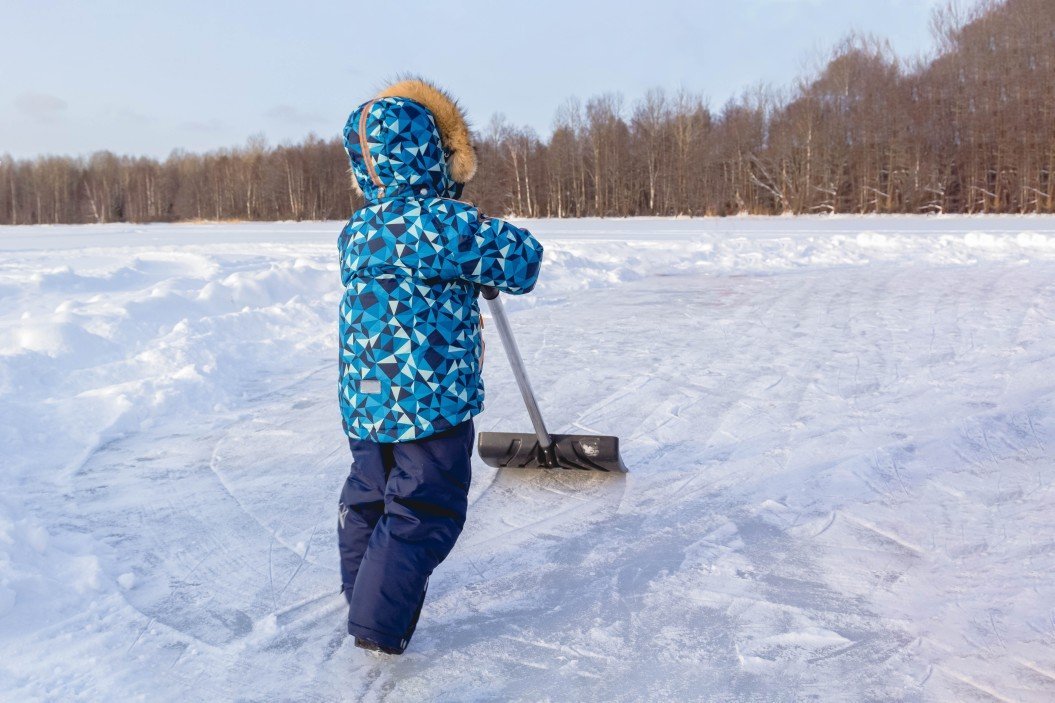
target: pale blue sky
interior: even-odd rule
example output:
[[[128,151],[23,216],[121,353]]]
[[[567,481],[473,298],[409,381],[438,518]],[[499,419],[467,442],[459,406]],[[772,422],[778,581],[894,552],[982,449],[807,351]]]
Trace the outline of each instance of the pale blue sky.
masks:
[[[85,154],[98,149],[163,157],[176,147],[197,151],[243,143],[249,135],[263,132],[272,143],[299,139],[311,131],[326,137],[338,134],[348,113],[389,77],[404,71],[417,72],[449,88],[464,104],[475,124],[483,127],[495,111],[548,135],[556,107],[568,96],[586,97],[608,91],[621,91],[629,103],[653,86],[701,91],[715,108],[759,81],[788,86],[847,32],[855,29],[888,38],[902,57],[930,50],[929,15],[939,0],[660,0],[577,2],[570,0],[428,2],[421,0],[364,3],[329,0],[231,2],[223,0],[2,0],[0,7],[0,152],[22,157],[45,153]]]

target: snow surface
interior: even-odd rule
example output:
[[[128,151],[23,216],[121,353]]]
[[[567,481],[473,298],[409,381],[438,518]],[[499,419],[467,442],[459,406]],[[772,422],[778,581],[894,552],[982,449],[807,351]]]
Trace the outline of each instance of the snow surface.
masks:
[[[1055,218],[839,218],[527,221],[546,246],[546,265],[536,294],[506,302],[552,430],[617,434],[632,472],[627,477],[474,469],[470,516],[460,543],[434,576],[418,633],[404,658],[384,658],[355,649],[345,636],[335,540],[336,500],[349,463],[336,404],[335,319],[339,290],[335,244],[341,223],[0,228],[0,698],[7,700],[379,700],[1052,701],[1055,690]],[[491,327],[487,367],[488,407],[477,429],[528,430],[528,420]]]

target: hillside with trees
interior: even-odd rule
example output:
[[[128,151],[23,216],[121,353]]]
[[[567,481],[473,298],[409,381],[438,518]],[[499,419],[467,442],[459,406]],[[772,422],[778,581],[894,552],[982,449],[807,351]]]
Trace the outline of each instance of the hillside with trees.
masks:
[[[932,25],[937,45],[932,57],[903,62],[883,40],[853,35],[833,49],[824,67],[785,91],[757,88],[713,111],[700,95],[653,90],[631,105],[614,93],[566,101],[558,110],[551,135],[544,138],[497,115],[477,136],[482,169],[465,196],[493,214],[539,217],[849,213],[1055,213],[1055,14],[1050,0],[986,0],[963,12],[953,3],[935,12]],[[309,137],[299,144],[271,146],[257,136],[241,147],[202,154],[175,152],[163,161],[98,152],[86,158],[52,156],[0,162],[0,223],[21,224],[132,221],[342,219],[361,204],[349,186],[347,160],[339,139]]]

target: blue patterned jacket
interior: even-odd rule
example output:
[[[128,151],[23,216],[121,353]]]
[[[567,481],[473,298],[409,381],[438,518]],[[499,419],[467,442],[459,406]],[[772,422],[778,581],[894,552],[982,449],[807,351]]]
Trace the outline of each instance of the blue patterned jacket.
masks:
[[[339,236],[341,275],[345,290],[339,308],[339,390],[344,429],[350,437],[386,443],[419,439],[461,423],[483,410],[484,392],[481,377],[481,322],[477,300],[479,284],[494,286],[509,294],[527,293],[534,287],[540,268],[543,248],[528,232],[498,219],[485,217],[472,205],[453,199],[462,187],[452,179],[448,162],[450,155],[432,113],[421,103],[402,97],[384,97],[367,102],[352,113],[344,130],[344,143],[357,184],[365,197],[365,206],[353,214]]]

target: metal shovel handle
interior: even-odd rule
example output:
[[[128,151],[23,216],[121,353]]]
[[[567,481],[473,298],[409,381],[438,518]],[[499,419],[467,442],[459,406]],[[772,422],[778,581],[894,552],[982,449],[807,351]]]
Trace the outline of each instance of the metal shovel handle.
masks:
[[[496,325],[515,378],[523,398],[544,456],[548,460],[552,454],[552,439],[545,426],[538,404],[532,391],[526,370],[497,289],[490,286],[481,286],[481,294],[487,301],[491,313]]]

